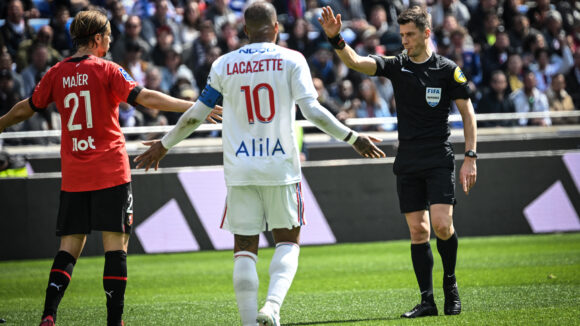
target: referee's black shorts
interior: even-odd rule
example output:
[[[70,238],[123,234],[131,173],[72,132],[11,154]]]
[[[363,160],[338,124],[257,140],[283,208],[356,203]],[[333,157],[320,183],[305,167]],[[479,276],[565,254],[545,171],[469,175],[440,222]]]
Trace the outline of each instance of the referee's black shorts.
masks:
[[[455,173],[454,168],[442,167],[438,167],[412,173],[397,175],[397,189],[401,213],[406,213],[424,210],[428,210],[430,205],[435,204],[447,204],[456,205],[455,192]]]
[[[60,198],[60,203],[57,221],[56,235],[61,236],[75,234],[90,234],[92,230],[127,233],[130,234],[132,229],[133,219],[133,199],[131,182],[110,188],[92,191],[80,192],[71,192],[61,191]]]

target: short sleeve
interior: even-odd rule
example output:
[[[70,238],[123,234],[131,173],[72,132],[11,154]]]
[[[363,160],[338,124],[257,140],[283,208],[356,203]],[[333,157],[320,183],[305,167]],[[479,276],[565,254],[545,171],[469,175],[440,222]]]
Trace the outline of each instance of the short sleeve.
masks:
[[[128,72],[118,65],[114,63],[110,63],[108,66],[108,78],[110,85],[111,94],[120,102],[125,102],[128,100],[130,92],[137,86],[137,82],[130,76]]]
[[[451,100],[462,99],[469,99],[469,91],[467,79],[462,71],[459,67],[455,65],[451,70],[451,75],[449,81],[450,92],[450,96]]]
[[[370,57],[376,61],[377,65],[377,69],[374,76],[381,76],[391,78],[393,67],[397,67],[401,66],[397,57],[395,56],[384,56],[370,55]]]
[[[39,111],[45,109],[49,104],[53,102],[53,93],[52,88],[54,76],[55,67],[52,67],[43,77],[40,81],[36,86],[31,96],[29,101],[31,108],[35,111]]]
[[[308,65],[305,58],[300,54],[299,58],[295,61],[295,66],[293,70],[293,75],[291,78],[292,95],[294,100],[298,101],[305,98],[311,98],[315,99],[319,96],[313,84],[312,80],[312,76]]]

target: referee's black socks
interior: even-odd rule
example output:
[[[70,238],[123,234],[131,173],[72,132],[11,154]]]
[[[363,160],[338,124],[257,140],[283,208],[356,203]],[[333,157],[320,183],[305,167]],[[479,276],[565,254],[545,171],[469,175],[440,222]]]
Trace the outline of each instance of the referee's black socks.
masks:
[[[76,260],[71,254],[65,251],[59,251],[55,257],[53,263],[50,273],[46,293],[44,309],[42,319],[50,315],[56,320],[56,315],[59,304],[71,279],[72,274]]]
[[[458,244],[458,240],[457,233],[455,232],[448,240],[444,240],[437,238],[437,248],[442,260],[443,269],[444,273],[443,280],[443,285],[453,285],[456,281],[455,275],[455,271],[457,256]]]
[[[105,262],[103,278],[103,287],[105,291],[107,302],[107,310],[108,314],[107,321],[107,326],[115,326],[122,325],[122,318],[124,303],[124,297],[127,280],[127,262],[126,264],[127,254],[125,251],[120,250],[116,251],[107,251],[105,254]]]
[[[425,301],[434,304],[432,279],[433,257],[431,247],[429,242],[419,244],[411,244],[411,255],[413,266],[420,290],[422,301]]]

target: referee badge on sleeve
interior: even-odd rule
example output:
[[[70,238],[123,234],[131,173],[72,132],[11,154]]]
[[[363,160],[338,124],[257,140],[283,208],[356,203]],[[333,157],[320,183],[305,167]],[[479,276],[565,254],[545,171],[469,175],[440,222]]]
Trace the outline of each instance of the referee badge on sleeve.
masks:
[[[467,80],[464,74],[460,68],[458,67],[456,67],[454,71],[454,78],[457,83],[462,84],[466,82]]]
[[[426,90],[426,100],[428,104],[432,107],[434,107],[439,104],[441,97],[442,88],[437,88],[427,87]]]

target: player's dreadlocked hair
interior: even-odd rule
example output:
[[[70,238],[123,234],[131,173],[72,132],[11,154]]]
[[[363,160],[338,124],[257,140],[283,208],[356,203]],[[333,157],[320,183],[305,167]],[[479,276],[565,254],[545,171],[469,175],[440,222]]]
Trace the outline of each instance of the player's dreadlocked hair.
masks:
[[[82,11],[77,14],[71,24],[70,31],[73,43],[76,49],[85,46],[90,46],[94,41],[93,36],[107,32],[109,28],[109,22],[105,12],[100,10],[90,10],[86,11]]]
[[[428,28],[431,29],[430,16],[425,10],[418,6],[414,6],[407,9],[401,13],[398,17],[397,21],[399,25],[403,25],[413,22],[419,30],[423,31]]]

